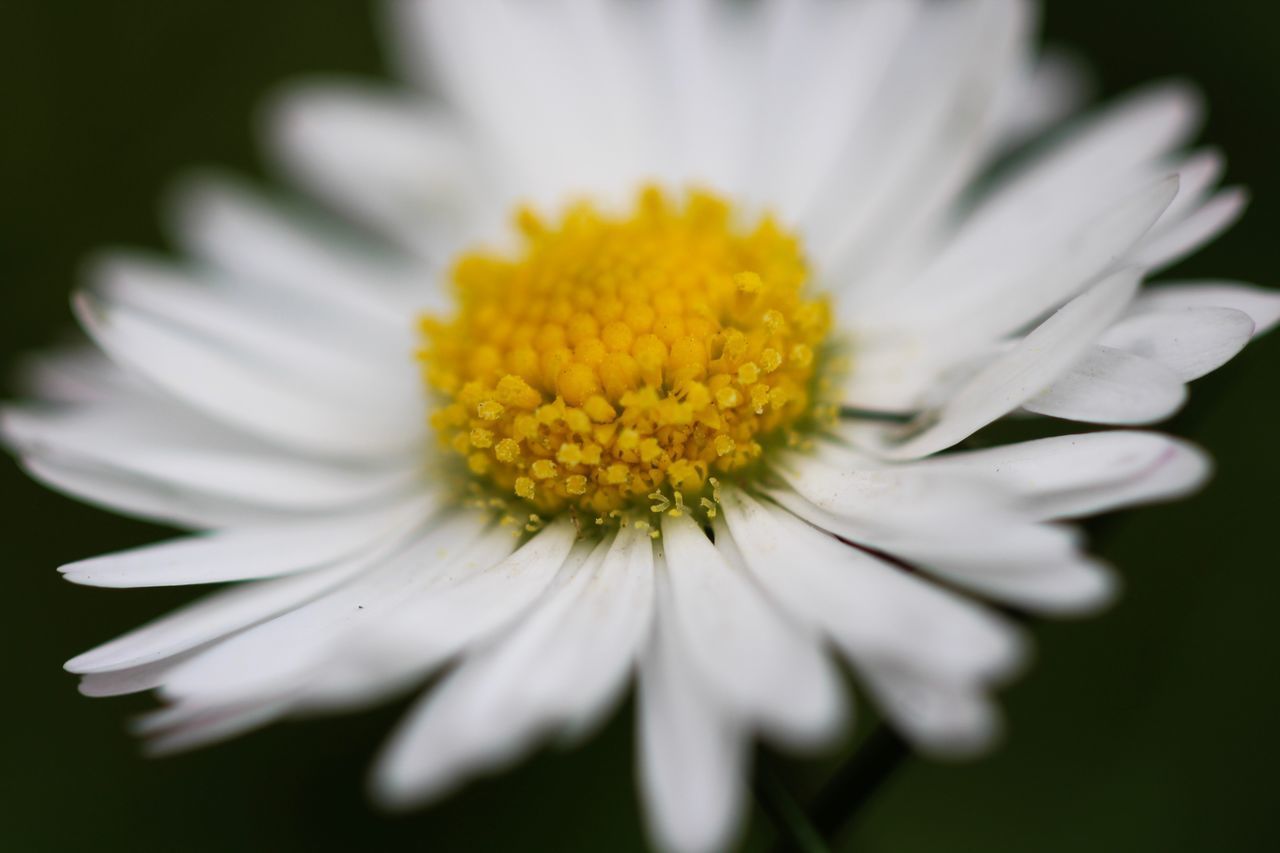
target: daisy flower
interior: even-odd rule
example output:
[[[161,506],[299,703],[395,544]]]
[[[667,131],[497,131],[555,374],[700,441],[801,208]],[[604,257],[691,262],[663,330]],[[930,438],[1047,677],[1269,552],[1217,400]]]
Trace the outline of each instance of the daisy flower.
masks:
[[[1026,657],[1025,641],[1008,611],[1058,615],[1094,611],[1115,595],[1115,576],[1085,552],[1070,519],[1189,493],[1207,476],[1206,456],[1178,439],[1134,429],[1098,430],[982,449],[963,446],[973,433],[1011,414],[1125,427],[1159,422],[1180,408],[1189,382],[1223,364],[1280,317],[1276,294],[1227,282],[1145,283],[1231,224],[1245,205],[1240,189],[1217,190],[1222,156],[1188,149],[1201,107],[1186,85],[1160,84],[1070,122],[1082,88],[1073,63],[1034,48],[1034,8],[1017,0],[543,0],[401,0],[386,19],[405,88],[320,80],[291,88],[272,106],[268,142],[310,205],[273,197],[222,176],[194,178],[178,194],[171,219],[183,262],[115,252],[98,262],[74,309],[93,345],[43,356],[28,371],[34,400],[4,410],[5,438],[31,476],[85,501],[196,531],[185,538],[63,566],[69,581],[104,587],[230,583],[225,589],[67,662],[91,697],[156,689],[165,704],[139,726],[158,752],[210,743],[294,715],[357,708],[431,684],[391,737],[371,776],[375,797],[392,806],[416,805],[516,759],[544,740],[582,738],[635,687],[639,786],[655,843],[676,850],[713,850],[733,839],[755,739],[804,750],[833,742],[851,711],[839,665],[848,665],[861,694],[920,752],[953,757],[982,751],[999,731],[991,693]]]

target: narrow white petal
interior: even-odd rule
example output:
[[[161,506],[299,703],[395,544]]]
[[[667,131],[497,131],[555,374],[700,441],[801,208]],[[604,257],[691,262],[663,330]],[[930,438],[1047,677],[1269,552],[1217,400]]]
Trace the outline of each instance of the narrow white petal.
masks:
[[[180,527],[203,529],[260,523],[266,511],[240,504],[174,493],[162,484],[78,459],[45,454],[40,456],[21,457],[20,463],[24,471],[35,480],[54,490],[111,511]]]
[[[296,179],[336,205],[382,229],[385,234],[418,254],[429,258],[443,248],[466,211],[466,178],[478,189],[476,170],[465,139],[455,121],[416,99],[357,84],[317,83],[297,84],[280,95],[271,112],[271,139],[281,164]]]
[[[1201,377],[1223,365],[1241,351],[1255,333],[1255,323],[1248,314],[1235,308],[1211,307],[1163,311],[1143,311],[1123,319],[1105,333],[1098,343],[1151,359],[1167,367],[1183,381],[1190,381]]]
[[[316,221],[305,213],[267,199],[232,179],[204,177],[188,180],[175,197],[173,218],[178,240],[195,257],[235,279],[251,282],[253,287],[272,291],[296,307],[301,318],[314,314],[318,307],[341,316],[348,324],[347,334],[404,332],[406,311],[424,308],[420,303],[427,293],[421,268],[414,270],[388,251],[379,253],[336,226]]]
[[[988,514],[1006,517],[1012,508],[1010,497],[989,478],[976,474],[932,470],[919,465],[888,464],[839,445],[822,441],[812,451],[787,453],[776,458],[775,470],[795,491],[825,511],[853,519],[878,533],[930,525],[964,525],[970,516]]]
[[[365,557],[367,568],[351,580],[294,609],[244,631],[200,653],[170,675],[162,689],[169,698],[215,700],[220,703],[293,693],[355,636],[377,624],[383,614],[418,587],[487,569],[504,558],[515,544],[508,536],[483,534],[486,521],[482,513],[462,512],[437,524],[406,543],[391,542],[372,557]]]
[[[784,1],[764,4],[766,43],[763,48],[761,83],[756,94],[758,115],[767,117],[776,130],[755,137],[759,200],[774,206],[787,219],[803,223],[805,229],[817,224],[813,203],[824,189],[831,190],[829,176],[840,173],[842,162],[855,171],[866,167],[848,154],[860,126],[875,119],[874,104],[890,64],[898,57],[920,19],[922,4],[919,0],[874,0],[858,3],[799,3]]]
[[[938,468],[957,468],[982,472],[1014,491],[1030,512],[1043,519],[1060,519],[1092,515],[1130,505],[1179,498],[1201,487],[1209,475],[1210,463],[1205,453],[1185,442],[1155,433],[1116,430],[1056,437],[986,449],[949,454],[933,458],[922,464]]]
[[[291,609],[338,585],[361,569],[359,561],[349,561],[341,565],[319,571],[232,588],[211,595],[72,659],[64,665],[68,671],[81,674],[95,673],[138,667],[180,654]]]
[[[1167,228],[1182,221],[1197,211],[1211,195],[1225,171],[1226,166],[1225,157],[1218,150],[1210,148],[1193,152],[1178,165],[1177,172],[1179,176],[1179,192],[1147,240],[1162,232]]]
[[[477,773],[513,761],[549,732],[587,728],[616,702],[649,626],[653,585],[652,546],[647,536],[632,527],[605,542],[580,566],[566,566],[557,586],[488,651],[466,661],[410,716],[398,731],[375,777],[381,799],[399,806],[435,796]]]
[[[1002,119],[1001,150],[1008,150],[1034,137],[1072,113],[1085,102],[1092,87],[1089,68],[1079,58],[1064,51],[1049,48],[1036,58],[1034,65],[1008,94]]]
[[[1020,607],[1045,613],[1076,614],[1095,611],[1111,602],[1116,594],[1115,580],[1108,568],[1080,553],[1077,536],[1069,529],[1027,521],[980,505],[957,510],[947,523],[914,523],[904,518],[886,527],[886,518],[876,514],[874,505],[869,505],[866,515],[838,515],[818,507],[789,489],[772,489],[767,495],[799,517],[854,543],[876,549],[962,588]]]
[[[265,372],[257,365],[154,319],[135,312],[114,310],[82,294],[76,301],[77,314],[86,330],[112,358],[194,407],[223,422],[279,443],[323,454],[367,457],[407,451],[419,443],[421,427],[415,420],[387,419],[301,393],[287,378]]]
[[[441,794],[456,782],[459,772],[466,767],[465,757],[484,767],[482,748],[489,737],[502,737],[490,715],[502,712],[496,701],[525,677],[525,672],[496,671],[485,677],[484,667],[474,667],[474,661],[464,661],[465,668],[451,675],[447,684],[421,698],[401,720],[375,765],[371,782],[374,797],[389,808],[409,807]],[[577,542],[540,601],[555,601],[560,593],[572,598],[585,577],[597,567],[609,545]],[[510,648],[521,664],[530,665],[529,658],[517,654],[522,648],[499,642],[498,648]],[[488,765],[500,763],[502,755],[494,755]]]
[[[13,407],[0,411],[0,425],[6,438],[24,454],[38,458],[73,460],[155,484],[167,494],[250,505],[270,510],[323,511],[365,503],[416,488],[418,475],[407,460],[398,460],[398,464],[373,466],[348,465],[296,457],[231,433],[174,406],[111,403],[49,410]]]
[[[399,535],[405,526],[427,518],[435,501],[415,500],[368,513],[244,528],[234,528],[83,560],[59,568],[69,581],[90,586],[122,588],[200,584],[267,578],[305,571],[338,562],[386,537]]]
[[[886,451],[893,458],[911,458],[929,455],[952,445],[1016,408],[1046,388],[1086,352],[1098,335],[1114,322],[1134,296],[1139,282],[1139,272],[1126,270],[1110,276],[1062,308],[1023,339],[1008,353],[998,358],[958,391],[940,407],[934,423],[917,435]]]
[[[366,703],[369,699],[422,678],[454,656],[484,643],[525,613],[559,573],[577,536],[571,522],[562,518],[544,529],[508,558],[483,571],[450,584],[434,584],[404,593],[383,617],[347,642],[306,687],[303,701],[308,707],[338,708]]]
[[[1241,188],[1229,188],[1219,193],[1182,219],[1156,229],[1149,235],[1133,256],[1132,261],[1152,270],[1167,267],[1186,257],[1217,237],[1237,222],[1243,214],[1249,199],[1247,191]]]
[[[1075,296],[1102,276],[1114,277],[1125,256],[1152,227],[1176,196],[1179,181],[1176,175],[1154,180],[1117,199],[1105,195],[1085,212],[1067,221],[1054,221],[1056,200],[1047,200],[1040,215],[1026,213],[991,235],[994,245],[971,248],[962,234],[954,248],[943,253],[930,271],[903,292],[898,302],[888,301],[881,310],[887,323],[904,314],[911,326],[927,330],[927,345],[951,360],[978,352],[1007,336],[1015,333]]]
[[[1001,96],[1020,69],[1028,48],[1031,5],[1015,0],[974,0],[932,7],[882,82],[868,121],[860,126],[841,170],[824,176],[828,203],[814,226],[827,233],[834,222],[835,232],[815,235],[811,249],[821,266],[856,276],[871,260],[907,246],[920,230],[928,230],[966,187],[996,140]]]
[[[717,538],[727,536],[766,591],[800,620],[823,630],[856,665],[891,662],[906,669],[975,684],[1007,675],[1023,659],[1022,636],[1013,627],[977,605],[817,529],[776,506],[759,502],[736,490],[726,490],[723,500],[727,529],[717,526]]]
[[[638,737],[638,774],[650,830],[660,846],[682,853],[702,853],[726,848],[739,822],[745,799],[744,779],[750,755],[748,737],[735,710],[720,707],[703,674],[692,665],[679,627],[668,579],[670,573],[660,557],[658,567],[657,619],[647,653],[642,658],[639,690]]]
[[[1055,198],[1083,199],[1115,183],[1119,177],[1144,174],[1190,138],[1199,125],[1202,111],[1200,95],[1181,83],[1152,84],[1109,105],[1103,111],[1086,115],[1058,139],[1009,175],[993,190],[975,217],[1010,222],[1043,202]]]
[[[138,733],[147,737],[146,750],[149,755],[163,756],[211,745],[240,736],[277,720],[287,711],[287,703],[276,698],[236,705],[207,708],[199,706],[191,707],[180,705],[163,708],[141,718],[135,728]]]
[[[1137,314],[1152,311],[1182,310],[1194,308],[1226,307],[1242,311],[1253,319],[1255,326],[1254,336],[1262,334],[1280,322],[1280,292],[1240,283],[1213,281],[1188,281],[1163,283],[1144,289],[1132,306],[1132,313]]]
[[[96,347],[86,344],[58,348],[48,352],[41,352],[20,361],[17,372],[16,384],[19,390],[43,401],[62,403],[82,403],[145,398],[150,390],[112,362]]]
[[[775,738],[800,746],[823,741],[834,734],[843,719],[842,695],[833,670],[816,637],[784,618],[753,584],[745,567],[730,565],[725,552],[717,548],[690,517],[663,518],[663,546],[671,586],[674,626],[692,666],[702,673],[710,691],[725,704]]]
[[[421,403],[405,392],[420,381],[411,356],[416,345],[411,322],[413,306],[404,305],[394,328],[364,328],[351,313],[319,323],[316,302],[300,304],[265,299],[259,289],[220,282],[217,275],[189,271],[137,255],[116,252],[99,259],[90,272],[91,292],[109,314],[137,317],[183,333],[216,350],[248,362],[298,393],[342,407],[356,407],[378,417],[411,417],[421,412]]]
[[[1086,422],[1122,425],[1136,425],[1152,423],[1165,419],[1181,408],[1187,397],[1186,386],[1177,373],[1156,360],[1108,346],[1096,345],[1078,362],[1045,389],[1022,405],[1026,410],[1048,416]]]
[[[863,679],[887,715],[916,748],[937,758],[966,758],[989,749],[1000,733],[1000,716],[997,708],[984,691],[936,677],[901,669],[890,664],[874,664],[864,668]]]
[[[147,664],[110,671],[86,673],[81,675],[78,688],[82,695],[95,698],[119,696],[151,690],[163,684],[169,673],[192,655],[196,650],[192,650]]]

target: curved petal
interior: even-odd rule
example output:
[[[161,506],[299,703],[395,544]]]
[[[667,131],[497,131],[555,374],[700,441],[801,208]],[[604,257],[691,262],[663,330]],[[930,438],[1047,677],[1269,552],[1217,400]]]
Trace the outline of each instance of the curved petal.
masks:
[[[1212,468],[1207,455],[1191,444],[1156,433],[1113,430],[1101,432],[1055,437],[981,450],[955,453],[929,459],[922,464],[931,468],[980,472],[1016,494],[1022,506],[1035,517],[1044,520],[1083,517],[1135,504],[1179,498],[1203,486]]]
[[[1079,552],[1078,539],[1071,530],[1009,516],[979,505],[959,508],[942,523],[882,514],[872,502],[861,512],[834,513],[819,507],[789,489],[772,489],[766,493],[775,501],[802,519],[864,547],[869,547],[924,570],[938,579],[1018,607],[1046,613],[1075,614],[1097,610],[1113,600],[1117,586],[1110,570]]]
[[[305,706],[328,710],[366,704],[370,699],[422,678],[454,656],[480,646],[520,617],[542,596],[569,558],[577,533],[572,524],[563,517],[539,532],[506,559],[488,569],[448,584],[434,584],[403,594],[379,620],[346,643],[335,658],[307,684],[301,700]]]
[[[363,560],[353,559],[324,570],[234,587],[211,595],[67,661],[65,668],[72,673],[89,674],[135,668],[179,655],[289,610],[337,586],[361,570],[365,564]]]
[[[1150,359],[1168,368],[1183,381],[1190,381],[1201,377],[1223,365],[1241,351],[1255,333],[1255,322],[1246,312],[1233,308],[1211,307],[1164,311],[1141,311],[1122,319],[1100,338],[1099,343]]]
[[[722,533],[767,592],[797,618],[824,631],[855,664],[892,663],[902,668],[978,685],[1008,675],[1021,661],[1024,654],[1020,632],[982,608],[807,524],[779,507],[759,502],[736,490],[727,490],[722,499],[727,525],[717,525],[717,545]]]
[[[83,585],[116,588],[186,585],[262,579],[308,571],[343,560],[398,532],[407,524],[423,521],[432,512],[434,501],[423,499],[356,515],[316,518],[272,525],[228,529],[74,562],[58,569],[67,580]]]
[[[1156,360],[1098,344],[1088,351],[1085,357],[1046,388],[1022,404],[1025,410],[1047,416],[1086,422],[1120,425],[1133,425],[1153,423],[1169,417],[1185,403],[1188,394],[1182,379],[1173,371]]]
[[[896,459],[918,458],[952,446],[977,430],[1018,407],[1047,387],[1083,354],[1097,337],[1117,319],[1136,293],[1140,276],[1137,271],[1127,270],[1110,276],[1065,306],[980,372],[939,407],[934,422],[916,435],[886,450],[886,455]]]
[[[629,527],[599,545],[582,566],[566,567],[558,584],[506,635],[487,651],[466,661],[406,719],[389,746],[375,776],[381,800],[400,805],[428,798],[485,769],[506,764],[530,748],[545,731],[586,729],[616,701],[648,629],[652,596],[652,546],[647,535]]]
[[[370,86],[333,82],[296,84],[279,94],[270,111],[270,141],[283,168],[295,179],[341,209],[364,220],[421,258],[443,261],[438,255],[456,238],[465,218],[490,218],[467,207],[478,200],[486,185],[471,158],[468,141],[452,117],[429,108],[417,99]]]
[[[1198,308],[1233,308],[1246,314],[1255,322],[1254,337],[1263,334],[1280,322],[1280,292],[1241,283],[1217,281],[1186,281],[1161,283],[1144,289],[1131,307],[1131,313],[1135,315],[1150,312],[1177,311]]]
[[[86,330],[113,359],[214,419],[278,443],[322,454],[366,458],[407,451],[419,442],[421,418],[389,418],[301,392],[288,377],[263,371],[260,365],[159,320],[123,306],[103,304],[82,294],[76,301],[77,313]]]
[[[686,516],[663,518],[662,541],[672,595],[673,630],[677,631],[685,654],[721,703],[778,739],[798,745],[821,742],[835,734],[842,720],[842,697],[835,674],[815,637],[785,619],[752,583],[745,568],[729,564],[726,553],[712,544],[701,528]]]
[[[420,586],[446,581],[454,574],[470,574],[498,563],[515,543],[507,536],[483,536],[487,519],[476,513],[460,513],[435,525],[406,542],[387,543],[375,561],[349,581],[284,614],[242,632],[198,654],[171,674],[161,689],[171,699],[197,700],[215,706],[261,698],[291,696],[352,637],[372,625],[403,596]]]
[[[237,281],[251,282],[254,290],[271,292],[290,305],[301,320],[316,314],[319,308],[344,320],[344,335],[407,334],[406,318],[441,297],[429,272],[411,264],[396,253],[364,244],[353,234],[302,209],[263,197],[237,180],[216,176],[202,176],[185,180],[169,205],[176,238],[192,256]]]
[[[638,730],[638,775],[651,831],[660,844],[675,851],[694,853],[727,848],[743,811],[746,792],[743,783],[751,755],[748,735],[738,714],[721,706],[704,678],[689,660],[669,584],[670,571],[660,555],[657,564],[656,620],[649,645],[640,667]]]
[[[90,404],[69,410],[43,411],[11,407],[0,412],[0,425],[6,440],[27,458],[65,460],[151,484],[163,494],[275,511],[322,512],[364,504],[417,489],[420,475],[408,464],[370,466],[344,465],[292,456],[220,430],[215,425],[174,407],[140,403]]]

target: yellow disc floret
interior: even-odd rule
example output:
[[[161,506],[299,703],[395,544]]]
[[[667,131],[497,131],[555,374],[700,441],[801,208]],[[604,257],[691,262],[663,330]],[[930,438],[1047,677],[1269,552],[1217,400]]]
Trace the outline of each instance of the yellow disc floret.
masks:
[[[443,444],[464,459],[472,472],[545,512],[572,506],[601,515],[660,494],[689,498],[715,477],[749,466],[762,454],[762,442],[810,415],[815,357],[830,327],[827,302],[806,295],[807,269],[797,241],[768,217],[744,225],[721,198],[699,190],[677,200],[648,187],[626,215],[610,215],[585,202],[573,206],[556,222],[545,222],[526,209],[517,216],[523,245],[511,254],[475,250],[459,258],[451,272],[460,310],[451,320],[424,317],[422,358],[427,383],[443,400],[431,418]]]

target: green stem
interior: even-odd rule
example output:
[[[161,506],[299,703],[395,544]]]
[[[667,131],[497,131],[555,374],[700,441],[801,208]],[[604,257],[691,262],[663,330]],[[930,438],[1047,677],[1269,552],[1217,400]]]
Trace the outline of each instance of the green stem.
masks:
[[[814,799],[807,811],[803,811],[773,775],[761,774],[761,801],[778,827],[780,837],[774,849],[776,853],[812,853],[829,850],[831,842],[851,826],[862,810],[911,753],[906,743],[887,726],[880,724],[842,766],[838,768]]]
[[[762,765],[757,775],[756,789],[758,801],[775,826],[778,836],[776,848],[791,853],[829,853],[829,848],[811,823],[804,810],[771,767],[763,766],[764,757],[761,755]]]
[[[840,767],[818,794],[809,810],[810,821],[822,836],[829,841],[850,827],[866,805],[910,755],[910,749],[902,738],[886,725],[880,724],[864,741],[853,756]]]

